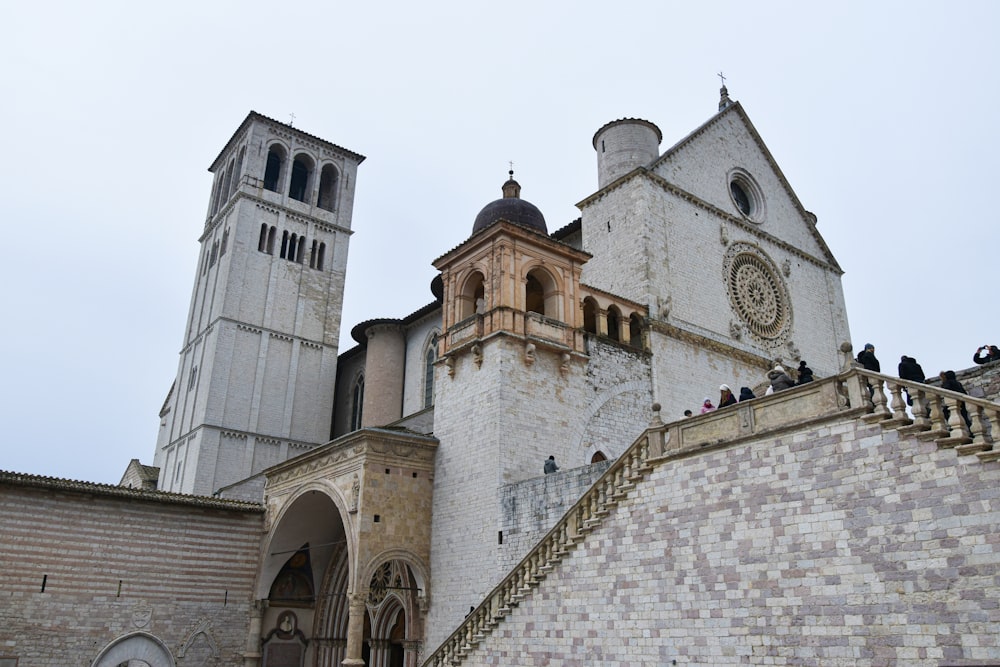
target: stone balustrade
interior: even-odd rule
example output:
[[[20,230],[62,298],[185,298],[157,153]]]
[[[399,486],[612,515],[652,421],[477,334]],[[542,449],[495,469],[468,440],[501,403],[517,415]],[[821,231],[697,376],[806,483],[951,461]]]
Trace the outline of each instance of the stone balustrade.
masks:
[[[1000,404],[915,382],[903,380],[854,367],[838,375],[664,425],[655,404],[652,424],[604,473],[466,619],[423,663],[425,667],[456,666],[534,589],[569,551],[586,537],[654,466],[753,437],[768,437],[834,417],[851,416],[927,440],[933,440],[941,447],[955,447],[960,455],[976,454],[983,462],[1000,459],[1000,450],[993,449],[992,425],[1000,421]],[[968,427],[960,410],[964,403],[972,425]],[[909,406],[903,392],[908,392],[913,404]]]

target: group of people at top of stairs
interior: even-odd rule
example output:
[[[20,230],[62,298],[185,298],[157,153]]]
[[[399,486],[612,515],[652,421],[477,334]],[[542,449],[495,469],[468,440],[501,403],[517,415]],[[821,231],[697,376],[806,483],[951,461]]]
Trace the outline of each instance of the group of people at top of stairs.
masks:
[[[803,360],[799,364],[796,374],[797,379],[793,379],[780,364],[776,365],[773,370],[769,371],[767,376],[769,384],[765,394],[769,395],[776,391],[807,383],[813,381],[813,371],[808,367],[807,362]],[[744,386],[740,388],[740,393],[737,397],[728,385],[723,384],[719,387],[720,393],[718,405],[714,405],[709,397],[705,398],[699,412],[703,414],[744,401],[757,398],[751,388]],[[689,418],[693,413],[689,410],[685,410],[684,415]]]
[[[898,378],[923,383],[927,381],[922,368],[915,358],[903,355],[898,366]],[[867,343],[862,351],[858,353],[857,360],[865,369],[881,373],[879,362],[874,353],[875,349],[871,343]],[[984,364],[1000,360],[1000,349],[995,345],[984,345],[977,348],[973,358],[975,364]],[[964,394],[968,393],[957,379],[954,370],[948,370],[939,372],[940,384],[941,388]],[[961,412],[966,424],[972,426],[964,402],[961,406]],[[907,404],[912,406],[912,399],[907,391]],[[944,410],[945,420],[949,415],[948,410],[945,405]]]
[[[813,381],[813,372],[804,360],[799,363],[794,380],[779,363],[766,375],[769,383],[766,395]],[[703,414],[757,397],[749,387],[741,387],[738,398],[727,385],[723,383],[720,387],[720,397],[717,405],[713,404],[709,396],[705,398],[699,412]],[[898,375],[901,379],[924,383],[926,378],[920,364],[912,357],[903,355],[898,366]],[[868,342],[855,358],[864,369],[881,373],[880,363],[875,354],[875,346]],[[994,345],[984,345],[977,349],[973,359],[976,364],[983,364],[1000,360],[1000,348]],[[965,394],[965,389],[957,379],[954,371],[949,370],[939,373],[942,388]],[[684,417],[694,416],[692,410],[684,410]],[[907,391],[907,403],[912,406],[912,400]],[[963,404],[962,409],[963,416],[969,421]],[[947,420],[947,407],[945,416]]]

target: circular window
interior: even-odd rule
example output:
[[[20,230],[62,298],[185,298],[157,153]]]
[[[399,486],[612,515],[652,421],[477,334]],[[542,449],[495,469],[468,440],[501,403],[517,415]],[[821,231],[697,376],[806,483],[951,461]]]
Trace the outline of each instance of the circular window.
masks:
[[[745,217],[754,222],[761,222],[764,216],[764,201],[760,188],[748,173],[740,169],[735,169],[729,173],[729,188],[732,201],[738,211]]]
[[[790,322],[789,301],[785,286],[771,262],[754,247],[744,244],[735,244],[727,253],[725,269],[729,296],[731,304],[751,333],[759,338],[767,340],[779,339],[787,334]]]
[[[734,181],[730,184],[731,195],[739,210],[745,215],[749,216],[752,210],[750,198],[738,182]]]

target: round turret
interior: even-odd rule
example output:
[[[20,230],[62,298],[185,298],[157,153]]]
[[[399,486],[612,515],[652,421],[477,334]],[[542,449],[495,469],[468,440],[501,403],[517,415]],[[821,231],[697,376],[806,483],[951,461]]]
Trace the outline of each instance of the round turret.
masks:
[[[513,171],[511,171],[509,180],[505,182],[502,189],[504,197],[488,204],[480,211],[475,220],[472,233],[475,234],[500,220],[505,220],[509,222],[533,229],[548,236],[547,228],[544,217],[540,210],[529,202],[520,198],[520,186],[513,178]]]
[[[626,118],[610,122],[599,129],[594,135],[593,144],[598,156],[598,165],[599,189],[636,168],[647,166],[659,157],[659,145],[662,140],[662,133],[655,124],[641,119]]]

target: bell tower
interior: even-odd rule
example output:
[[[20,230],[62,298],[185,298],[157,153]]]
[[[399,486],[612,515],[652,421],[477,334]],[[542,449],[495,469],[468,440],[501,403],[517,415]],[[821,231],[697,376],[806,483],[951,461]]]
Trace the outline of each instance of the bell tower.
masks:
[[[165,491],[209,495],[329,440],[342,304],[357,168],[365,157],[284,124],[251,111],[208,170],[215,176],[201,239],[201,250],[176,378],[163,408],[153,465],[160,467],[159,488]],[[260,481],[233,493],[259,499]]]
[[[585,399],[582,378],[587,366],[579,276],[589,255],[549,236],[540,210],[519,197],[520,187],[511,177],[503,186],[504,197],[486,205],[475,220],[470,238],[434,262],[443,283],[442,325],[435,376],[435,408],[434,435],[438,439],[432,519],[432,569],[451,574],[436,583],[429,612],[429,627],[442,627],[461,619],[471,600],[488,591],[501,577],[499,538],[503,485],[540,476],[542,461],[551,454],[564,461],[571,456],[564,429]],[[431,646],[444,637],[428,637]]]

